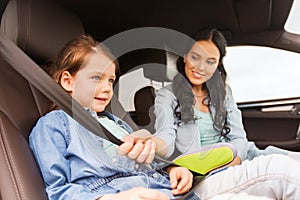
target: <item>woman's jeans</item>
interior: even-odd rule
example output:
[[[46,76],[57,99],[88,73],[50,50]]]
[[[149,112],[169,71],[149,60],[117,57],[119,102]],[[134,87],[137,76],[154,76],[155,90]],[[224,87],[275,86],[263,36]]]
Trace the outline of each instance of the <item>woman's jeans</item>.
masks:
[[[272,199],[285,200],[287,199],[292,200],[300,199],[300,162],[283,155],[276,154],[272,155],[255,157],[252,161],[245,161],[240,165],[232,167],[208,177],[200,183],[196,191],[197,195],[203,200],[208,199],[220,194],[229,193],[246,193],[250,195],[263,196],[268,197]]]

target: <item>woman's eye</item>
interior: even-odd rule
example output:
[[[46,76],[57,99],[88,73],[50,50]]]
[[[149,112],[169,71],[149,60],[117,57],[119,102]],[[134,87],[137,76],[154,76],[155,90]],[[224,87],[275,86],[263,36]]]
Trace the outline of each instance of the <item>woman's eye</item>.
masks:
[[[191,55],[191,57],[194,61],[195,60],[199,59],[199,57],[195,55]]]
[[[115,79],[109,79],[109,82],[113,84],[115,83]]]
[[[208,59],[207,62],[209,65],[213,65],[216,64],[216,61],[211,59]]]

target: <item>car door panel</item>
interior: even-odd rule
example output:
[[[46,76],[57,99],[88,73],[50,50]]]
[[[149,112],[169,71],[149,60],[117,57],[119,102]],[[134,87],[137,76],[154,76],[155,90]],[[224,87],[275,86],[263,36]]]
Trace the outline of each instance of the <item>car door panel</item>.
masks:
[[[247,136],[250,141],[254,141],[259,148],[264,148],[269,145],[272,145],[291,150],[296,151],[300,151],[300,104],[285,104],[287,105],[265,106],[261,106],[249,107],[245,108],[245,106],[241,107],[240,109],[242,112],[244,127],[247,133]]]

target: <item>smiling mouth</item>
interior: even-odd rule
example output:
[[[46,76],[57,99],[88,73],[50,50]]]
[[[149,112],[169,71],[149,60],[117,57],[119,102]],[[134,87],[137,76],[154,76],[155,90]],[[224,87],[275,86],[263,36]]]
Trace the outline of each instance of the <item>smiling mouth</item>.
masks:
[[[95,99],[99,102],[105,103],[107,100],[107,98],[101,98],[95,97]]]
[[[194,77],[199,78],[207,76],[203,73],[201,73],[194,71],[192,71],[192,72],[194,76]]]

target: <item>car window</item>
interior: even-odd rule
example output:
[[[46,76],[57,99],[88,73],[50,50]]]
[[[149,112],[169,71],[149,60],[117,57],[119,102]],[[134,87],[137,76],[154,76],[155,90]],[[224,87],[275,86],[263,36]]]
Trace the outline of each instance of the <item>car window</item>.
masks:
[[[235,101],[238,103],[244,103],[265,101],[287,99],[300,97],[300,86],[299,82],[300,66],[300,54],[284,50],[266,47],[256,46],[233,46],[231,47],[227,47],[227,54],[224,60],[224,65],[228,74],[228,82],[232,89]],[[119,100],[126,111],[135,111],[133,100],[136,92],[143,87],[151,85],[158,90],[162,85],[158,82],[152,81],[144,77],[142,68],[127,73],[120,77],[118,91]]]
[[[223,61],[228,75],[228,81],[232,88],[234,97],[237,103],[241,103],[257,101],[275,100],[300,97],[300,86],[299,82],[300,66],[300,54],[283,50],[272,48],[256,46],[236,46],[232,47],[227,47],[227,54]]]
[[[290,13],[286,22],[285,27],[284,25],[285,30],[291,33],[300,34],[300,11],[299,13],[300,7],[300,0],[295,0],[293,3]]]
[[[115,91],[115,93],[118,93],[118,98],[120,102],[124,109],[128,112],[135,111],[134,102],[134,96],[135,94],[138,90],[147,86],[151,86],[157,90],[158,90],[163,86],[161,82],[157,82],[144,77],[143,68],[138,68],[125,74],[121,76],[118,82],[118,91]]]
[[[118,87],[116,87],[117,91],[114,92],[118,94],[118,98],[121,103],[121,104],[127,112],[135,111],[134,100],[134,96],[137,91],[147,86],[151,86],[157,91],[162,87],[167,85],[171,83],[169,82],[160,82],[146,78],[144,75],[144,68],[140,66],[138,66],[126,73],[121,76],[118,82]],[[175,76],[176,72],[177,74],[176,65],[176,61],[178,57],[175,53],[166,52],[166,60],[168,69],[166,73],[169,73],[165,76],[168,76],[171,80],[172,78],[170,77]],[[151,67],[151,65],[147,66],[145,67]]]

